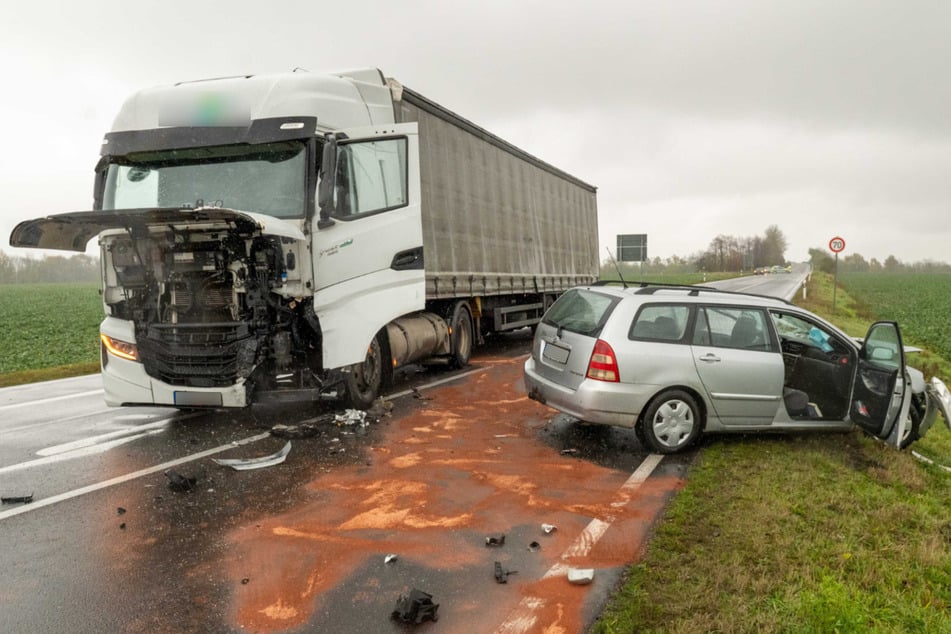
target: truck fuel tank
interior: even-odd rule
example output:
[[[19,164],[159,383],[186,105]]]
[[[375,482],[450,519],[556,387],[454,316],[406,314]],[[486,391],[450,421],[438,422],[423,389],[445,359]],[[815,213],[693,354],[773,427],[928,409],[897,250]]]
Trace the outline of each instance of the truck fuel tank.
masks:
[[[398,318],[387,325],[387,332],[389,339],[391,355],[395,368],[430,356],[446,355],[450,353],[450,338],[449,327],[446,321],[434,313],[424,311]]]

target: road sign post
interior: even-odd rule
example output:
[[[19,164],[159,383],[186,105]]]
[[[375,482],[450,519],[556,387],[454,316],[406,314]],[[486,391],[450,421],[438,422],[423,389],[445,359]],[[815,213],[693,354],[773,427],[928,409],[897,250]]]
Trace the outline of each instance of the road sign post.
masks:
[[[833,288],[832,314],[835,315],[836,301],[837,280],[838,258],[838,254],[845,249],[845,241],[842,237],[836,236],[829,240],[829,249],[835,254]]]

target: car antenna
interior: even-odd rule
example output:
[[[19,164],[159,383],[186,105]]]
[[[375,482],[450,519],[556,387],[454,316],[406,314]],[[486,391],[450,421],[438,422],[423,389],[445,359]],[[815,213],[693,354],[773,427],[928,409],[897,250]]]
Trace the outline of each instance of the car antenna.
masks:
[[[622,282],[623,288],[628,288],[628,284],[624,279],[619,267],[618,263],[611,252],[609,247],[605,247],[606,250],[614,265],[619,277],[619,280]]]

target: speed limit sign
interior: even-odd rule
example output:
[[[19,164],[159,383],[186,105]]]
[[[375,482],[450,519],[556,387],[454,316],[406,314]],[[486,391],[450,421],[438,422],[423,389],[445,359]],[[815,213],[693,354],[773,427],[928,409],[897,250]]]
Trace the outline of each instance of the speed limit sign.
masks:
[[[829,246],[830,250],[836,253],[842,252],[845,247],[845,240],[841,237],[837,237],[832,238],[829,242]]]

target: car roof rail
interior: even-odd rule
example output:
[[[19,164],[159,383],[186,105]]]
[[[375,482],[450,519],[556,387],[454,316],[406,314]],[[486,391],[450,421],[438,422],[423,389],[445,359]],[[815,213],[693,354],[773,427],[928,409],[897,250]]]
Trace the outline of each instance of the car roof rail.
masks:
[[[660,290],[686,290],[690,296],[699,296],[700,292],[762,298],[781,302],[788,305],[793,305],[790,301],[777,297],[763,294],[725,290],[708,286],[642,281],[629,281],[625,283],[619,280],[598,280],[592,286],[601,286],[624,283],[624,288],[639,287],[632,293],[638,295],[651,295]]]

